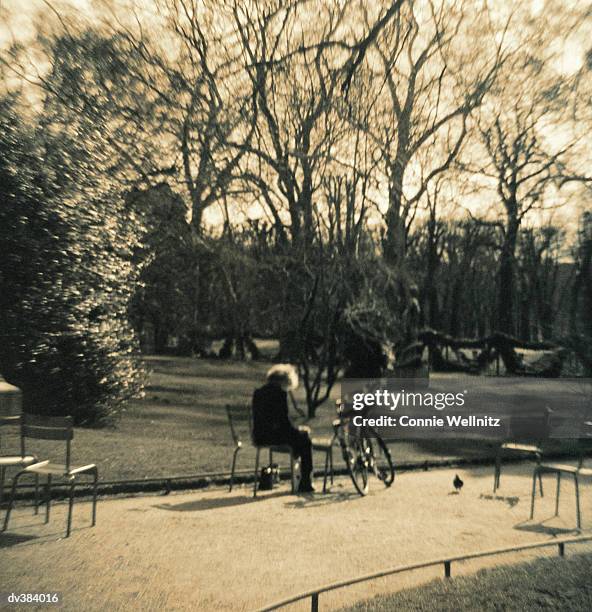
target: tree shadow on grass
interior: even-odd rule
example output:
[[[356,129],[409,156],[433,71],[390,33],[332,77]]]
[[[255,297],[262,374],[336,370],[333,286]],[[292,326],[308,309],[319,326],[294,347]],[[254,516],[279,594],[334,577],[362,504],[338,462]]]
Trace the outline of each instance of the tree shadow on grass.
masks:
[[[177,503],[179,504],[167,503],[157,504],[152,507],[162,510],[181,512],[196,512],[235,506],[257,502],[281,496],[290,495],[285,491],[279,491],[275,493],[262,494],[255,498],[252,496],[208,498],[185,502]]]

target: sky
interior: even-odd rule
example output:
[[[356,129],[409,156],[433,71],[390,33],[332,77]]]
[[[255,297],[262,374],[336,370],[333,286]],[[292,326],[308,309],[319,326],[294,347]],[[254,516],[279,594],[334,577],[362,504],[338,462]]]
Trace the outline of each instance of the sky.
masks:
[[[35,35],[35,19],[55,20],[55,16],[44,0],[0,0],[0,49],[15,40],[26,45]],[[586,41],[592,39],[592,29],[589,24],[583,28],[575,28],[571,35],[561,40],[556,40],[557,49],[551,49],[557,52],[556,69],[566,75],[572,75],[582,68],[586,49]],[[565,200],[565,204],[559,208],[548,211],[531,220],[534,223],[544,223],[550,220],[565,227],[571,234],[576,229],[578,214],[582,207],[591,205],[591,200],[582,199],[581,192],[575,184],[563,189],[558,200]],[[91,21],[99,16],[94,0],[59,0],[51,4],[61,10],[74,9]],[[543,13],[552,2],[556,9],[557,3],[568,5],[576,0],[532,0],[530,7],[532,16],[536,18]],[[467,198],[464,203],[474,212],[483,213],[487,200]],[[502,14],[505,10],[509,10],[513,3],[508,0],[495,0],[495,5]],[[222,219],[220,210],[211,209],[208,215],[210,222],[215,223]],[[152,13],[153,4],[148,0],[134,3],[148,13]],[[549,129],[549,136],[552,141],[562,138],[562,130],[558,129],[554,135]],[[123,0],[113,0],[119,12],[129,4]],[[43,61],[36,57],[36,66],[43,71]],[[31,90],[31,98],[35,99],[35,91]]]

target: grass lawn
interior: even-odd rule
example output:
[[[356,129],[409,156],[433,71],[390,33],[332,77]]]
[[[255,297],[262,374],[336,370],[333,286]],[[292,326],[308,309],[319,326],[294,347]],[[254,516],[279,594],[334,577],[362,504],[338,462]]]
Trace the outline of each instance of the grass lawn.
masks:
[[[149,357],[144,359],[151,373],[144,398],[132,401],[114,427],[99,429],[76,428],[72,447],[73,463],[97,462],[102,481],[189,475],[208,472],[229,470],[233,447],[225,409],[225,404],[244,404],[250,402],[254,388],[262,384],[270,362],[248,362],[208,360],[162,356]],[[237,469],[252,468],[254,464],[254,454],[248,442],[248,425],[246,420],[238,425],[245,440],[244,448],[239,455]],[[60,458],[55,452],[63,447],[50,442],[30,440],[27,449],[41,457]],[[325,407],[319,411],[323,416],[311,423],[315,430],[329,434],[334,413]],[[17,436],[8,436],[2,440],[4,451],[17,444]],[[299,389],[296,398],[304,408],[304,397]],[[305,422],[294,413],[293,420],[297,423]]]
[[[347,608],[348,612],[389,612],[393,610],[455,612],[463,611],[538,610],[592,610],[592,554],[582,554],[567,559],[545,558],[529,563],[480,571],[475,575],[455,578],[449,581],[439,580],[418,588],[406,590],[390,596],[379,596]]]
[[[224,406],[228,404],[244,404],[249,402],[254,388],[262,383],[270,362],[248,362],[209,360],[163,356],[145,357],[146,366],[152,371],[143,398],[132,402],[114,428],[98,429],[77,428],[73,445],[73,462],[78,463],[96,462],[99,466],[102,481],[180,476],[229,470],[233,447]],[[398,465],[419,461],[492,456],[492,446],[478,441],[448,441],[396,442],[391,445],[394,460]],[[313,428],[313,435],[327,436],[332,433],[331,423],[335,415],[333,401],[318,408],[318,416],[307,424]],[[241,428],[245,443],[238,457],[237,469],[253,469],[255,452],[250,448],[246,419]],[[27,450],[41,457],[53,457],[48,443],[31,441]],[[270,358],[274,351],[271,341],[263,341],[262,351]],[[305,405],[303,388],[298,388],[296,398],[302,409]],[[306,422],[294,412],[292,418],[296,425]],[[322,456],[316,458],[316,466],[322,468]],[[335,455],[336,467],[342,467],[340,457]],[[6,441],[15,444],[17,439]]]

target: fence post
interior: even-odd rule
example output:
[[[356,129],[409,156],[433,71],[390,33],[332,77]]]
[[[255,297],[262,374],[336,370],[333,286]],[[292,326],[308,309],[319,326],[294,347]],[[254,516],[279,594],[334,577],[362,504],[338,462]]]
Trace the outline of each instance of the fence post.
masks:
[[[559,556],[564,557],[565,551],[565,544],[562,542],[561,541],[558,545],[559,552]]]
[[[311,597],[311,612],[318,612],[319,608],[318,605],[319,595],[318,593],[314,593]]]
[[[444,564],[445,574],[445,578],[450,578],[451,576],[451,561],[445,561]]]

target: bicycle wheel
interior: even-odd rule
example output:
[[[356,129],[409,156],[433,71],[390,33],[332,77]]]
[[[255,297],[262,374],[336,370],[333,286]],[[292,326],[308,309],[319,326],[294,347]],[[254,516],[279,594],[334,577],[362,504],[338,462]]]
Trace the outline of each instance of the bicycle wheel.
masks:
[[[368,463],[374,474],[386,487],[390,487],[393,483],[395,478],[395,471],[390,452],[386,444],[373,428],[369,428],[374,437],[369,436],[365,437],[366,453],[369,457]]]
[[[368,464],[366,455],[364,451],[364,447],[362,438],[355,437],[349,438],[342,448],[344,459],[351,479],[358,493],[362,496],[368,495]]]

